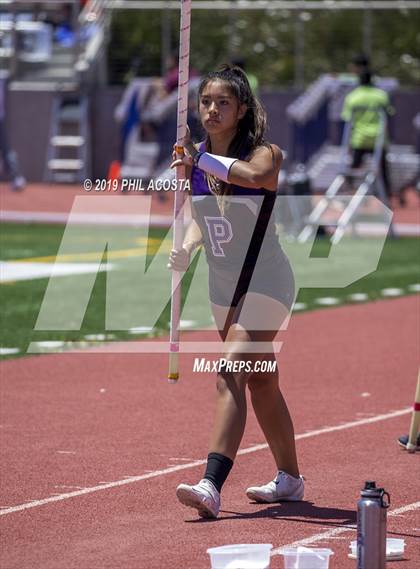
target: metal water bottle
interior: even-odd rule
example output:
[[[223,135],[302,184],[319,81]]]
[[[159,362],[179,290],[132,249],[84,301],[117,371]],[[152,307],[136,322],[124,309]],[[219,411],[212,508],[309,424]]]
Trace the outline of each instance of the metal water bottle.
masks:
[[[377,488],[375,481],[367,481],[364,488],[361,492],[361,498],[358,502],[357,507],[357,569],[386,569],[386,521],[387,509],[390,504],[390,495],[382,488]]]

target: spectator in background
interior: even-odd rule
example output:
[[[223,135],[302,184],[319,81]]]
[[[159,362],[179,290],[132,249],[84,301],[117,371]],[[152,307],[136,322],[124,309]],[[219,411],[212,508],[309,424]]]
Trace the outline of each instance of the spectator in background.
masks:
[[[171,94],[178,86],[179,57],[179,52],[174,50],[168,57],[166,61],[166,72],[163,78],[163,82],[165,90],[167,95]],[[190,67],[189,74],[190,79],[199,75],[195,69]]]
[[[359,86],[351,91],[345,98],[342,113],[342,119],[347,122],[352,121],[352,128],[350,144],[352,150],[353,158],[351,168],[359,168],[362,164],[363,159],[365,155],[373,153],[376,141],[381,131],[381,118],[380,111],[383,111],[387,117],[393,113],[388,94],[384,91],[372,85],[371,74],[369,70],[365,69],[359,76]],[[384,142],[381,157],[380,167],[386,194],[390,199],[391,191],[389,177],[386,159],[387,147],[387,135],[385,130]]]
[[[363,53],[358,53],[351,58],[348,62],[346,67],[346,71],[338,74],[338,76],[341,82],[343,87],[345,86],[345,93],[347,93],[349,89],[353,88],[353,85],[358,84],[360,75],[366,71],[369,71],[371,68],[370,58]]]
[[[26,183],[25,179],[21,174],[19,170],[17,153],[9,148],[6,126],[5,97],[6,99],[6,79],[0,77],[0,156],[3,163],[3,168],[11,183],[11,189],[14,191],[19,191],[24,189]]]
[[[368,56],[363,53],[359,53],[352,58],[348,66],[349,72],[353,74],[358,77],[364,72],[369,70],[370,66],[370,60]]]
[[[163,78],[164,85],[166,92],[168,95],[174,91],[178,86],[178,68],[179,54],[176,52],[171,53],[166,60],[166,72]]]
[[[167,66],[167,73],[162,77],[145,78],[141,76],[142,66],[141,56],[137,55],[132,61],[129,77],[130,81],[124,92],[121,100],[115,110],[114,115],[116,121],[120,123],[121,133],[121,149],[119,158],[121,163],[125,165],[132,144],[147,143],[155,143],[158,147],[158,151],[155,161],[155,166],[158,173],[169,167],[168,158],[171,154],[173,140],[176,136],[177,116],[176,117],[178,76],[178,54],[174,52],[168,57]],[[195,136],[202,123],[197,120],[196,97],[190,96],[189,101],[189,124]],[[159,198],[163,199],[167,195],[163,192],[158,192]],[[198,74],[190,69],[190,77],[194,78]],[[191,80],[189,88],[193,87]],[[137,52],[141,52],[140,46]]]
[[[70,3],[66,3],[61,6],[57,15],[56,28],[55,26],[54,37],[55,41],[63,47],[72,47],[78,39],[74,29],[74,22],[73,5]]]
[[[134,129],[138,129],[138,139],[145,141],[154,141],[156,138],[156,133],[153,125],[143,120],[143,111],[157,98],[161,98],[162,89],[160,79],[156,79],[149,81],[141,78],[142,58],[138,55],[133,58],[128,76],[128,84],[118,105],[115,110],[114,115],[115,120],[120,124],[121,134],[120,154],[119,159],[123,164],[126,157],[128,139],[132,136]]]
[[[176,116],[172,113],[168,114],[164,111],[166,116],[165,120],[158,120],[157,127],[157,137],[160,147],[158,161],[159,165],[166,161],[167,157],[171,154],[172,146],[172,142],[176,136]],[[170,102],[173,97],[175,97],[178,86],[179,60],[179,51],[175,49],[168,57],[166,61],[166,72],[162,78],[163,86],[163,93],[160,98],[163,102],[162,106],[162,110],[169,107],[165,103],[165,101]],[[201,124],[198,117],[196,98],[190,96],[188,103],[188,119],[190,128],[194,135],[201,133]],[[198,72],[190,66],[189,73],[190,80],[198,77]],[[155,103],[155,108],[158,109],[159,105],[158,99]],[[161,192],[159,196],[165,196]]]

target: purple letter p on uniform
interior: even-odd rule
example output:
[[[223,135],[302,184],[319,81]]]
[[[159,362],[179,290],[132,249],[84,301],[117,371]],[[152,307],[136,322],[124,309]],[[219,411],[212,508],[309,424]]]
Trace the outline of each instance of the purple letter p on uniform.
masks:
[[[226,256],[221,245],[223,243],[227,243],[231,241],[233,236],[232,227],[230,221],[223,217],[204,216],[205,221],[208,229],[208,232],[211,243],[214,256],[222,257]]]

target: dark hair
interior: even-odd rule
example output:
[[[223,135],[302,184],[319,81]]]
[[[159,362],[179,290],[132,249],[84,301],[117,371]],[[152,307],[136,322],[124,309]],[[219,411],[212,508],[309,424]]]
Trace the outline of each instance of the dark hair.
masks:
[[[366,68],[370,66],[370,61],[368,56],[362,53],[359,53],[352,58],[352,63],[357,66]]]
[[[231,64],[234,66],[239,67],[243,70],[245,71],[246,67],[245,59],[239,57],[237,58],[232,59]]]
[[[359,81],[360,85],[371,85],[372,74],[371,73],[369,70],[365,70],[359,74]]]
[[[198,91],[198,97],[199,99],[204,89],[210,82],[219,80],[225,82],[231,92],[238,100],[239,104],[247,104],[247,109],[243,118],[239,120],[237,132],[229,146],[227,154],[230,157],[243,159],[250,154],[253,150],[262,145],[267,146],[271,151],[271,147],[265,139],[265,133],[267,121],[265,111],[260,103],[253,93],[246,75],[244,71],[238,66],[227,64],[222,64],[218,70],[208,73],[201,81]],[[211,152],[211,142],[208,134],[205,139],[206,151]],[[221,193],[228,193],[228,184],[222,184]]]

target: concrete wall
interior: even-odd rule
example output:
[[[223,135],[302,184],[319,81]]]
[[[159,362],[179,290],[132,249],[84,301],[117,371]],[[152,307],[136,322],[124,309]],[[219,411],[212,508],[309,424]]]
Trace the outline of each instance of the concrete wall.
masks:
[[[287,106],[301,93],[294,90],[286,91],[261,91],[260,99],[266,110],[268,118],[268,127],[267,138],[272,142],[276,144],[282,149],[287,150],[289,143],[289,126],[286,115]]]
[[[11,145],[18,153],[22,171],[29,181],[38,182],[43,181],[49,132],[49,126],[53,97],[53,93],[46,91],[25,91],[12,89],[8,92],[6,111],[6,115]],[[106,177],[110,162],[118,158],[120,139],[119,127],[114,119],[114,110],[123,92],[123,87],[107,87],[94,91],[91,101],[92,152],[93,178]],[[262,91],[261,98],[268,114],[269,126],[268,139],[287,150],[289,143],[289,126],[286,119],[286,108],[298,94],[294,90],[286,91]],[[393,130],[393,142],[400,144],[415,144],[415,133],[412,122],[413,118],[420,110],[420,91],[399,91],[394,98],[397,115]]]
[[[8,129],[9,145],[18,153],[20,168],[28,181],[39,181],[43,180],[46,160],[47,145],[49,136],[49,127],[53,96],[52,92],[38,91],[28,91],[9,91],[6,103],[6,122]]]
[[[6,107],[6,118],[8,127],[10,146],[17,151],[21,170],[29,181],[36,182],[42,181],[44,176],[52,106],[54,93],[50,91],[35,91],[9,90]],[[118,87],[111,87],[94,92],[91,98],[91,104],[92,162],[93,168],[92,177],[106,177],[109,162],[119,157],[119,128],[113,117],[114,109],[120,99],[123,89]]]
[[[95,178],[106,178],[110,162],[119,158],[120,150],[120,130],[119,126],[114,119],[114,110],[121,98],[124,89],[120,87],[107,87],[109,88],[99,90],[94,94],[91,107],[92,127],[92,176]]]
[[[416,145],[416,131],[413,124],[413,120],[416,114],[420,113],[420,90],[413,90],[399,90],[393,97],[393,103],[396,111],[393,118],[392,141],[397,144],[403,144]]]

